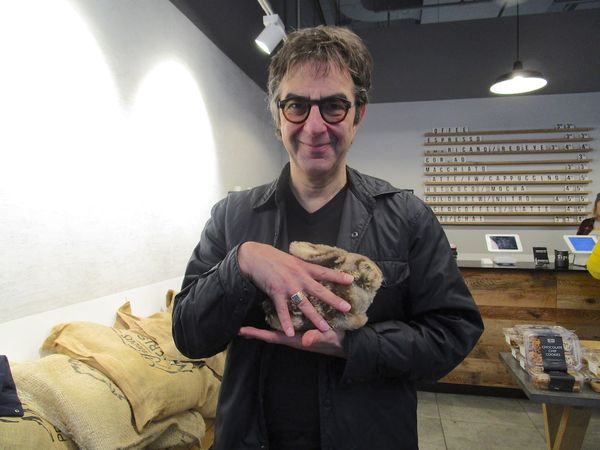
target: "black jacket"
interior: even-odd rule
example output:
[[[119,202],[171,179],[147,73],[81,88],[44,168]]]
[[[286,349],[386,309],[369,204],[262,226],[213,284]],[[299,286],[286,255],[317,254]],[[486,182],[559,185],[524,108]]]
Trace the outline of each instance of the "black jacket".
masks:
[[[431,210],[412,194],[397,189],[385,182],[348,168],[348,188],[337,243],[339,247],[369,256],[381,267],[385,280],[368,312],[369,323],[359,330],[347,332],[343,343],[348,359],[326,357],[319,366],[319,408],[321,419],[322,449],[362,450],[417,449],[417,436],[415,380],[436,380],[451,371],[472,349],[483,330],[480,314],[459,272],[442,228]],[[257,340],[238,338],[237,331],[244,325],[267,328],[260,305],[264,295],[240,273],[236,255],[239,244],[250,240],[271,244],[279,248],[286,242],[281,186],[289,181],[289,169],[287,165],[277,181],[248,191],[232,193],[215,205],[186,271],[181,292],[176,298],[173,314],[173,335],[178,348],[188,356],[196,358],[209,357],[229,347],[217,414],[214,450],[235,450],[268,448],[261,409],[264,374],[268,363],[270,345]]]

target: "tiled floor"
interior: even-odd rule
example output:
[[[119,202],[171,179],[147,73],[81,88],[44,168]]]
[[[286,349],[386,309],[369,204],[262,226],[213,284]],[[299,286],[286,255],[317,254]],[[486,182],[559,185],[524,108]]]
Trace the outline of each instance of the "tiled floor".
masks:
[[[418,392],[418,425],[420,450],[522,450],[546,450],[542,409],[541,405],[524,399],[519,399],[469,395],[423,392]],[[592,415],[583,445],[582,450],[600,450],[600,410],[595,410]]]

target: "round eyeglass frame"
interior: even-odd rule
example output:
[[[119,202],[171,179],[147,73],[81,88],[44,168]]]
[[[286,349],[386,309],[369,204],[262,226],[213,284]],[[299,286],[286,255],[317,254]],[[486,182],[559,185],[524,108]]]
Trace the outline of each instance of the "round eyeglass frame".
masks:
[[[345,99],[336,97],[332,98],[330,97],[316,100],[294,97],[290,97],[285,99],[276,101],[278,108],[282,110],[282,113],[286,120],[297,125],[303,123],[307,120],[313,105],[317,105],[321,116],[324,121],[332,125],[340,123],[346,118],[349,111],[353,106],[352,102]],[[335,100],[341,102],[344,106],[345,112],[339,120],[330,121],[324,115],[322,109],[324,102]],[[304,103],[309,105],[305,114],[301,120],[292,120],[285,114],[285,105],[291,101],[295,101]]]

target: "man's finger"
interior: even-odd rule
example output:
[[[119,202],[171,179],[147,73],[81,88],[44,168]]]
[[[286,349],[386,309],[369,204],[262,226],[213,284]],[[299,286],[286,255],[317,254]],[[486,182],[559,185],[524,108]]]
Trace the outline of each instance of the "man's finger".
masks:
[[[350,274],[318,265],[317,264],[307,263],[309,267],[309,272],[314,279],[321,281],[327,281],[339,284],[349,285],[354,281],[354,277]]]
[[[305,332],[303,336],[302,337],[302,343],[303,347],[311,347],[319,338],[321,333],[317,333],[313,331],[315,330],[310,330],[306,332]]]
[[[272,300],[276,310],[282,329],[287,336],[291,337],[295,334],[291,319],[290,314],[288,307],[288,300],[282,297],[278,297],[273,299]]]
[[[241,327],[237,335],[247,338],[256,339],[273,344],[281,344],[290,346],[300,348],[301,344],[301,337],[299,336],[289,337],[277,331],[261,329],[253,327]]]
[[[308,299],[305,299],[297,305],[307,319],[312,323],[322,332],[328,331],[330,328],[329,324],[326,321],[316,310],[313,306]]]
[[[311,322],[321,331],[326,331],[330,329],[329,325],[319,313],[318,313],[313,305],[307,297],[304,291],[299,291],[292,295],[290,299],[291,303],[295,305],[303,314],[307,319]]]
[[[273,343],[277,340],[277,333],[273,331],[261,329],[253,327],[241,327],[238,333],[241,336],[247,338],[252,338],[262,340],[266,342]]]
[[[336,295],[324,286],[319,283],[315,281],[314,283],[311,283],[310,287],[307,287],[307,290],[311,295],[325,303],[342,312],[347,312],[351,309],[351,305],[348,302]]]

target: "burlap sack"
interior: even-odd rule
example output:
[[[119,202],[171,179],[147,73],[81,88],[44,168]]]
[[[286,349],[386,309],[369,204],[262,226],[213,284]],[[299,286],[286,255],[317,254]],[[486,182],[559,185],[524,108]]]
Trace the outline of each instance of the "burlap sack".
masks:
[[[84,363],[64,355],[51,355],[39,360],[20,364],[15,367],[13,373],[17,387],[30,398],[35,399],[41,414],[53,423],[83,449],[123,449],[164,448],[176,445],[193,445],[200,442],[205,432],[205,424],[200,414],[195,411],[187,411],[168,418],[164,420],[151,423],[140,434],[133,425],[130,406],[122,391],[105,375]],[[43,446],[22,446],[14,448],[48,448]]]
[[[36,403],[35,399],[31,398],[28,394],[18,389],[18,395],[22,403],[24,414],[22,417],[0,417],[0,449],[37,449],[60,450],[76,450],[77,447],[73,441],[66,436],[56,427],[46,419],[39,414],[40,408]]]
[[[222,352],[209,358],[197,359],[192,359],[185,356],[179,352],[175,345],[172,335],[172,311],[170,308],[169,294],[167,292],[167,310],[163,312],[158,312],[148,317],[140,317],[132,314],[130,302],[123,304],[117,311],[117,316],[115,324],[115,328],[122,329],[127,329],[148,335],[152,340],[156,341],[163,353],[165,358],[170,360],[187,362],[190,361],[203,361],[217,374],[219,378],[222,378],[226,356],[226,352]]]
[[[72,322],[55,326],[50,335],[43,344],[42,349],[54,349],[58,352],[87,363],[107,375],[122,391],[131,404],[137,429],[141,431],[149,422],[161,419],[189,409],[197,409],[205,418],[214,418],[220,382],[211,370],[202,363],[178,362],[167,360],[157,343],[144,334],[129,330],[120,330],[89,322]]]
[[[172,322],[170,311],[157,312],[148,317],[140,317],[132,314],[130,302],[125,302],[117,311],[116,329],[118,323],[122,329],[128,329],[142,333],[147,335],[157,342],[167,359],[181,361],[194,361],[182,354],[178,351],[173,340],[171,328]]]
[[[132,315],[131,312],[130,302],[128,301],[123,305],[121,306],[117,312],[116,320],[113,326],[117,329],[138,329],[141,331],[142,329],[138,327],[136,323],[140,318]],[[172,314],[173,301],[176,294],[174,290],[170,289],[166,292],[165,299],[165,310],[170,314]],[[124,316],[120,313],[121,311],[127,315]],[[155,338],[154,339],[160,344],[160,341]],[[132,317],[129,320],[128,316]]]

